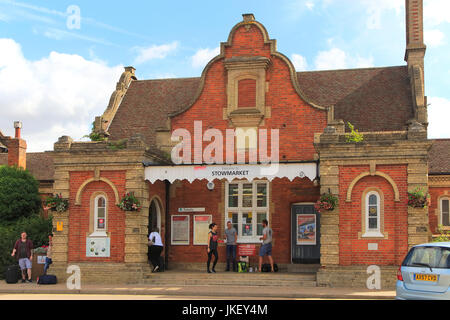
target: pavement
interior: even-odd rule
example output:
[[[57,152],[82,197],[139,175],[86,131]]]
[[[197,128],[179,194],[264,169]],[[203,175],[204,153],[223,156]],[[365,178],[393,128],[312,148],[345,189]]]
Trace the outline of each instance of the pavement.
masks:
[[[205,299],[220,299],[220,297],[232,297],[237,300],[248,299],[255,299],[259,300],[268,299],[353,299],[388,300],[395,299],[395,291],[383,290],[373,290],[354,288],[336,288],[312,287],[298,288],[267,286],[252,287],[236,286],[213,286],[209,285],[201,286],[178,286],[174,285],[168,286],[138,285],[139,284],[127,285],[122,285],[82,284],[80,289],[75,289],[71,290],[66,287],[66,283],[60,283],[53,285],[39,285],[35,283],[25,283],[7,284],[3,279],[0,283],[0,300],[2,299],[1,294],[53,294],[108,295],[155,295],[172,296],[175,298],[185,297],[186,300],[197,297],[201,297]],[[89,299],[88,295],[85,299]]]

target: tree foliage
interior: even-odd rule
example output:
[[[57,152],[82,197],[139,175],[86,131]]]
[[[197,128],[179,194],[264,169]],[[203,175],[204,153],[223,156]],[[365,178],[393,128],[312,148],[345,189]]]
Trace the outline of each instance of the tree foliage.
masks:
[[[28,239],[32,240],[34,249],[35,248],[48,244],[48,236],[52,230],[52,217],[46,218],[42,217],[36,214],[29,217],[23,217],[18,219],[15,223],[7,225],[0,224],[0,280],[3,276],[7,266],[17,263],[15,257],[10,257],[15,243],[20,237],[22,232],[26,232]]]
[[[41,199],[38,190],[38,182],[28,171],[18,167],[0,166],[0,225],[7,225],[13,223],[23,217],[29,217],[39,213],[41,208]]]

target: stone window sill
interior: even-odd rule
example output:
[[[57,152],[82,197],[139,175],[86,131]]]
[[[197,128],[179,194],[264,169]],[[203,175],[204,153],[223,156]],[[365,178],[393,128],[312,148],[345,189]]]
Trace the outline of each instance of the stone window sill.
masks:
[[[362,235],[361,234],[361,238],[384,238],[385,236],[379,232],[367,232]]]

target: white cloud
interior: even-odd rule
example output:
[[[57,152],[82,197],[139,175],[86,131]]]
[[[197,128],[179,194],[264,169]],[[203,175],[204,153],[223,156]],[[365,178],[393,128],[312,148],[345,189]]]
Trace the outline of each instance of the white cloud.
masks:
[[[46,28],[41,31],[40,32],[39,28],[33,27],[33,34],[38,34],[42,33],[45,37],[56,40],[73,39],[77,39],[95,43],[104,45],[117,46],[117,45],[106,40],[98,38],[92,37],[77,33],[55,28]]]
[[[61,135],[68,135],[78,140],[90,132],[91,123],[97,115],[101,115],[107,106],[111,94],[123,70],[122,66],[111,67],[99,61],[90,61],[80,56],[55,52],[51,52],[48,56],[36,61],[29,60],[24,57],[20,45],[12,39],[0,39],[0,98],[0,108],[1,112],[0,127],[5,134],[13,135],[13,120],[19,120],[23,122],[22,134],[28,145],[28,150],[33,152],[53,149],[53,144]]]
[[[352,62],[352,66],[353,64],[355,68],[369,68],[374,66],[374,59],[373,57],[365,58],[359,56],[354,59],[354,62]]]
[[[428,107],[428,122],[429,120],[428,134],[429,138],[450,138],[450,126],[448,125],[448,121],[450,118],[450,100],[445,98],[437,97],[428,97],[428,103],[430,104]]]
[[[359,0],[359,3],[366,7],[366,12],[368,16],[367,18],[366,25],[368,29],[381,29],[382,24],[381,20],[385,10],[394,10],[397,15],[398,15],[404,10],[405,2],[404,0],[376,0],[378,1],[370,0]]]
[[[327,51],[323,51],[319,52],[315,60],[315,66],[316,70],[344,69],[348,68],[347,61],[347,54],[342,50],[338,48],[333,48]]]
[[[425,0],[424,3],[424,21],[425,25],[434,26],[438,25],[442,23],[450,23],[450,14],[449,16],[450,8],[450,1],[446,0]]]
[[[436,47],[441,45],[444,44],[444,40],[445,36],[443,32],[437,29],[432,29],[434,30],[425,30],[424,33],[424,41],[427,46],[432,47]]]
[[[204,49],[200,49],[192,56],[191,61],[193,67],[196,68],[204,67],[209,61],[220,53],[220,49],[221,48],[218,47],[211,49],[208,48]]]
[[[341,49],[335,47],[327,51],[323,51],[319,52],[315,59],[315,70],[333,70],[337,69],[360,68],[368,68],[374,66],[374,58],[372,57],[365,58],[358,55],[356,57],[351,55],[350,55]]]
[[[296,70],[297,71],[305,71],[308,69],[308,65],[305,57],[302,56],[298,54],[292,54],[292,63],[293,63]]]
[[[135,60],[135,64],[141,64],[154,59],[163,59],[172,52],[177,49],[178,45],[177,41],[168,44],[158,45],[153,45],[149,47],[145,48],[139,47],[135,47],[134,50],[136,50],[138,54]]]
[[[312,0],[308,0],[310,1],[306,1],[305,5],[308,9],[312,10],[314,8],[315,4]]]

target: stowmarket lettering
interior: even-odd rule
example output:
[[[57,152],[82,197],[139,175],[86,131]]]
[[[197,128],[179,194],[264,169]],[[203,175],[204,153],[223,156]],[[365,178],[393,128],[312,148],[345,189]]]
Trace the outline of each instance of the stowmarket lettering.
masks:
[[[216,170],[212,171],[212,176],[217,176],[215,177],[224,176],[241,176],[245,177],[249,175],[249,170],[241,170],[233,168],[234,169],[228,169]]]

